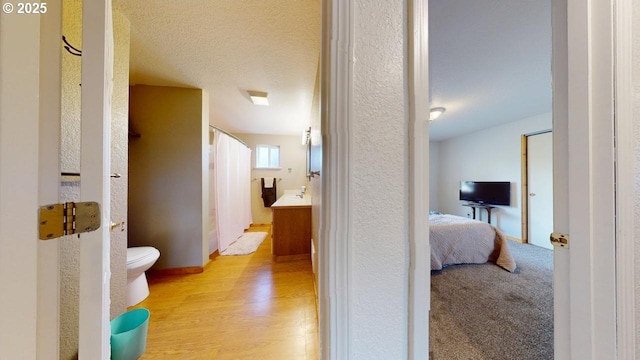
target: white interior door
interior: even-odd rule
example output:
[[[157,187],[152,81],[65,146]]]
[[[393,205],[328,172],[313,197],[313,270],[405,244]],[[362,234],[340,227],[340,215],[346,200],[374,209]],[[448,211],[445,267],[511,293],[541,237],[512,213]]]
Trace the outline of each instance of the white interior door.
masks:
[[[110,222],[110,189],[111,103],[113,87],[113,48],[112,5],[110,0],[105,1],[83,1],[83,20],[81,136],[81,201],[97,201],[100,205],[102,226],[96,231],[82,234],[80,252],[79,359],[98,359],[105,360],[110,358],[110,238],[109,230]]]
[[[0,293],[0,359],[37,359],[37,349],[38,251],[37,216],[38,199],[39,65],[40,20],[38,16],[22,16],[10,13],[6,5],[0,15]]]
[[[61,3],[49,3],[46,16],[32,16],[24,17],[14,14],[15,8],[5,7],[0,16],[0,289],[0,319],[0,359],[48,359],[56,357],[59,351],[58,240],[38,241],[37,210],[39,206],[58,202],[60,182],[59,148],[60,138],[60,67]]]
[[[551,132],[527,136],[527,157],[528,211],[528,243],[549,249],[553,248],[549,240],[549,234],[553,232],[553,137]]]

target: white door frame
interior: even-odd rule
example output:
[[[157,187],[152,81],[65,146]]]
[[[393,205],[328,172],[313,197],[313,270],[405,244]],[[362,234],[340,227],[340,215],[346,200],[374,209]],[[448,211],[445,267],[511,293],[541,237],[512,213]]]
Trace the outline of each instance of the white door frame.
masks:
[[[353,2],[349,0],[323,0],[322,9],[322,36],[321,65],[322,99],[321,116],[323,140],[323,169],[321,218],[320,237],[318,253],[318,274],[320,359],[348,359],[350,339],[349,328],[349,300],[350,244],[344,239],[349,239],[350,188],[349,167],[349,124],[348,120],[351,116],[351,108],[353,53],[352,43],[353,35]]]
[[[636,181],[634,171],[635,155],[633,129],[633,87],[632,78],[633,60],[632,53],[633,45],[632,28],[633,0],[616,0],[614,14],[614,23],[615,49],[614,56],[615,102],[616,170],[616,243],[617,321],[618,325],[617,334],[618,359],[635,359],[636,351],[635,281],[634,236],[635,221],[634,210],[634,201],[635,195],[634,188]]]
[[[409,115],[409,182],[410,186],[409,223],[410,260],[409,279],[409,318],[408,360],[426,359],[429,354],[429,328],[431,259],[428,221],[429,199],[429,100],[429,72],[428,0],[410,0],[408,4],[408,22],[407,30],[409,41],[408,51]]]

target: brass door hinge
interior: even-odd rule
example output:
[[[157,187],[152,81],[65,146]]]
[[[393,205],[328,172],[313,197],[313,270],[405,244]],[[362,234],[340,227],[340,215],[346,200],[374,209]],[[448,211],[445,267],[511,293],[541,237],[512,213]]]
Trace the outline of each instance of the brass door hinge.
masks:
[[[97,202],[82,202],[76,203],[72,202],[68,202],[63,204],[54,204],[43,206],[39,208],[39,239],[44,240],[48,240],[58,238],[62,236],[93,231],[98,229],[101,225],[100,207]]]
[[[553,246],[555,246],[565,248],[569,248],[569,235],[567,234],[555,233],[555,232],[550,234],[550,241]]]

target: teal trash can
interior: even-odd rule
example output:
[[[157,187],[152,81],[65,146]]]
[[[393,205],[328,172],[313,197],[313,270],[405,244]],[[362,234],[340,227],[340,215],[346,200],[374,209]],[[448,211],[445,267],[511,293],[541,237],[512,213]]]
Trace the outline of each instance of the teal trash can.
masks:
[[[128,311],[111,320],[111,360],[136,360],[145,352],[148,328],[148,324],[150,313],[148,309],[142,308]]]

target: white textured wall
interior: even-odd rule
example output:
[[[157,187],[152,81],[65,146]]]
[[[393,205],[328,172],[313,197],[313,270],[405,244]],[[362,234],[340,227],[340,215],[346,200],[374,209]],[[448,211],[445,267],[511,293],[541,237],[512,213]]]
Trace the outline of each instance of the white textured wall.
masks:
[[[128,148],[129,94],[128,90],[129,78],[130,25],[128,19],[115,10],[113,14],[114,38],[114,89],[112,106],[111,159],[111,172],[120,174],[122,178],[112,178],[110,183],[111,187],[111,218],[114,223],[125,222],[124,226],[115,230],[111,234],[111,309],[110,314],[112,319],[126,310],[126,286],[127,282],[126,265],[126,254],[128,230],[127,220],[128,202]]]
[[[429,145],[429,207],[430,210],[438,211],[439,207],[438,196],[439,187],[440,147],[440,142],[430,142]]]
[[[350,154],[349,164],[350,182],[350,225],[349,230],[351,255],[349,259],[351,272],[349,295],[350,338],[349,350],[351,359],[405,359],[407,355],[408,313],[408,277],[409,259],[408,236],[408,137],[407,87],[405,66],[406,40],[406,2],[399,0],[355,0],[352,112],[350,119]]]
[[[206,94],[200,89],[137,85],[130,88],[130,117],[131,129],[140,134],[140,138],[132,139],[129,144],[129,200],[128,204],[129,246],[152,246],[160,250],[160,257],[154,265],[155,269],[202,267],[208,258],[209,191],[209,138]]]
[[[301,186],[306,186],[306,149],[301,142],[301,136],[287,135],[278,135],[246,134],[234,134],[248,145],[252,151],[251,158],[252,176],[251,189],[252,219],[254,224],[271,224],[271,208],[266,208],[261,197],[261,183],[260,178],[265,177],[273,177],[283,179],[276,186],[278,197],[282,196],[285,190],[300,190]],[[280,145],[280,152],[281,170],[261,170],[255,169],[255,146],[259,144],[274,145]]]
[[[120,173],[123,177],[111,180],[111,211],[113,222],[125,221],[127,217],[128,145],[127,135],[128,131],[129,33],[129,21],[116,10],[113,14],[115,51],[114,72],[114,90],[112,106],[112,125],[111,166],[112,172]],[[64,172],[80,172],[80,152],[81,58],[63,51],[62,66],[62,100],[61,167]],[[78,347],[79,266],[79,239],[75,236],[67,236],[60,241],[61,269],[61,310],[61,332],[60,359],[75,359]],[[111,232],[111,318],[115,317],[126,310],[126,263],[127,227],[122,231]],[[63,33],[71,44],[82,50],[82,0],[65,0],[63,6]],[[64,177],[61,194],[63,201],[79,201],[80,191],[80,183],[76,177]]]
[[[501,229],[506,235],[522,239],[521,220],[521,135],[538,131],[551,129],[552,125],[551,113],[545,113],[540,115],[520,120],[440,142],[439,190],[438,195],[439,210],[444,213],[465,216],[471,211],[468,207],[463,207],[459,197],[459,182],[463,180],[480,181],[511,181],[511,206],[500,206],[492,211],[492,224]],[[486,221],[487,213],[482,209],[482,219]]]
[[[634,115],[634,119],[635,157],[635,164],[634,168],[635,174],[635,229],[634,233],[635,247],[635,274],[636,324],[636,358],[640,360],[640,221],[636,220],[640,218],[640,122],[638,117],[640,114],[640,2],[635,1],[633,5],[633,82],[634,105],[633,109]]]

